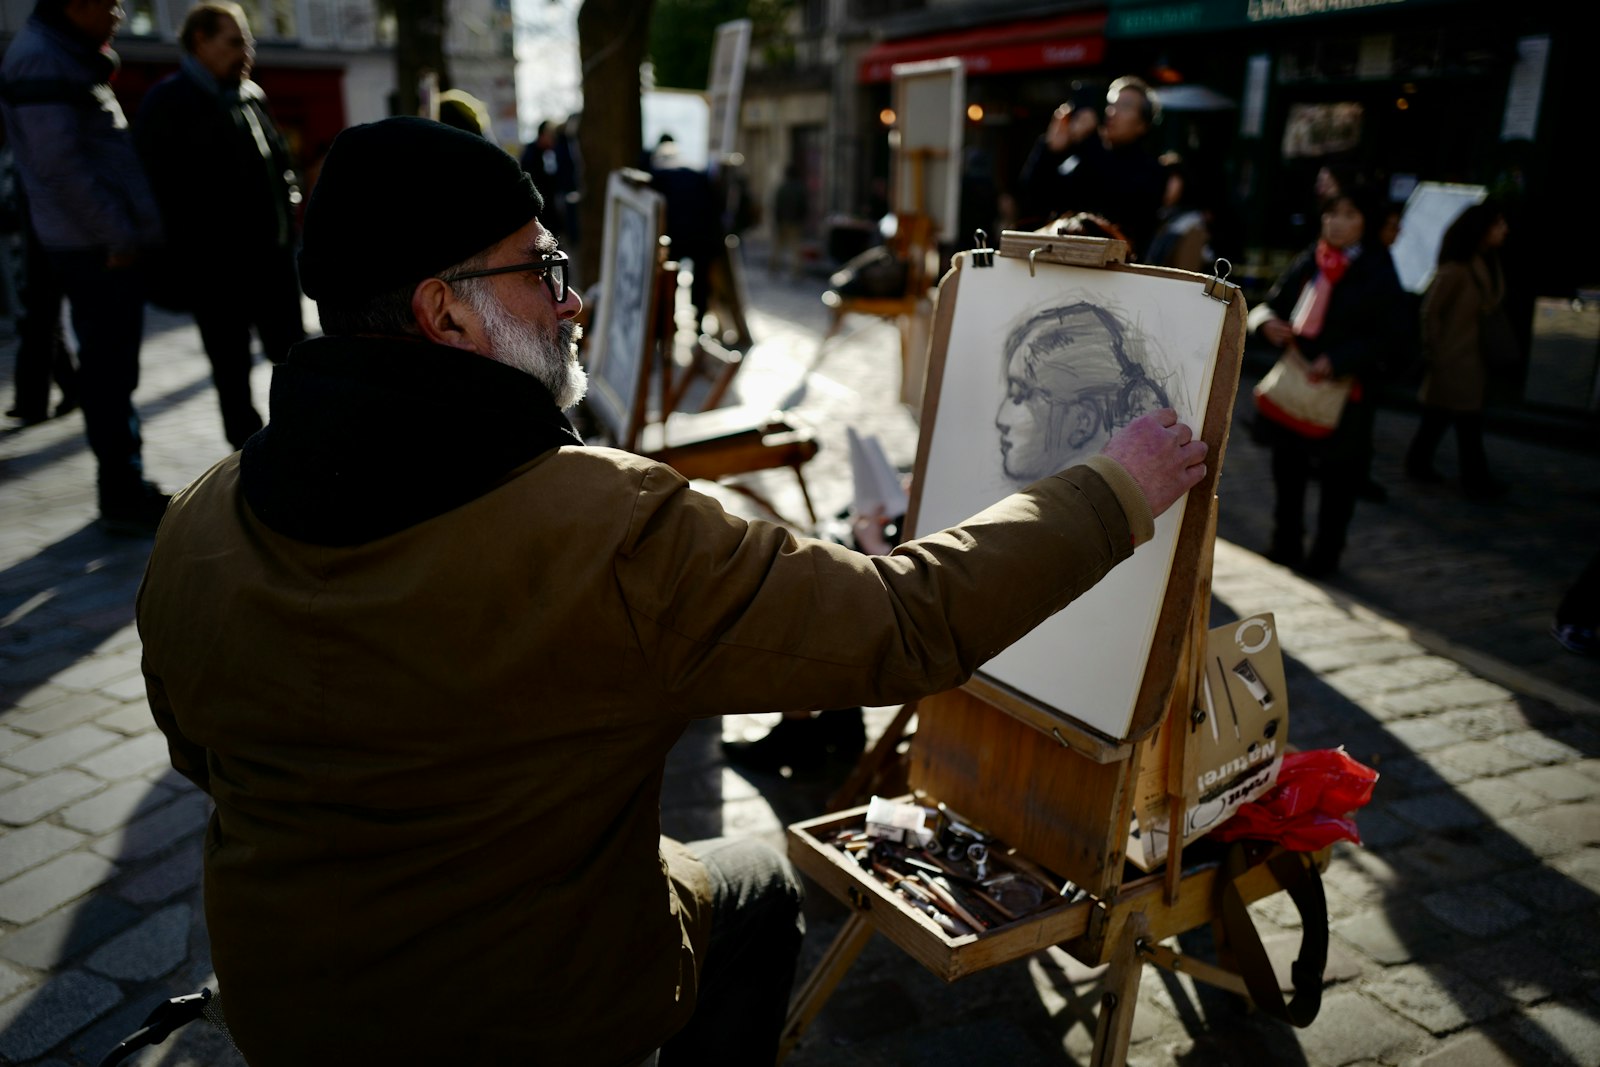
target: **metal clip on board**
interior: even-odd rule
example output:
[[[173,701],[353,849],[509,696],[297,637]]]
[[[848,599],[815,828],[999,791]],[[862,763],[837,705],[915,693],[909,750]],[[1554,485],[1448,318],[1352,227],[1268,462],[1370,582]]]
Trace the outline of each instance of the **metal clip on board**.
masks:
[[[1027,259],[1032,277],[1037,261],[1087,267],[1103,267],[1127,262],[1128,247],[1123,241],[1105,238],[1071,235],[1051,235],[1022,231],[1007,231],[1002,233],[999,251],[1001,255]]]
[[[995,250],[989,247],[987,232],[981,228],[975,230],[975,245],[972,251],[972,260],[974,268],[993,268]]]
[[[1232,294],[1239,290],[1239,286],[1226,280],[1231,274],[1231,261],[1220,257],[1214,262],[1213,276],[1206,280],[1203,291],[1207,296],[1225,303],[1231,302]]]

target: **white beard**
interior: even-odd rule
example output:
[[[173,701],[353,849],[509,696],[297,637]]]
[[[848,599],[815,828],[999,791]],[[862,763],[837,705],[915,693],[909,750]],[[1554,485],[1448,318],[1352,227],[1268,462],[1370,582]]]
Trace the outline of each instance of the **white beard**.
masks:
[[[530,375],[542,383],[551,392],[558,408],[564,411],[577,403],[587,394],[587,373],[577,359],[576,343],[582,336],[582,328],[570,320],[560,320],[554,334],[545,334],[531,324],[511,313],[483,287],[474,286],[462,295],[481,317],[485,333],[492,347],[489,357]]]

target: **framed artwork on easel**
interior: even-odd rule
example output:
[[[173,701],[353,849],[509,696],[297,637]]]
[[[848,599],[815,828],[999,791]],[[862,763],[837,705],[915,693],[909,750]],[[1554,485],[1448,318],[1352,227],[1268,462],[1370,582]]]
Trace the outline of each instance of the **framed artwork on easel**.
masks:
[[[644,182],[631,180],[624,172],[613,172],[608,182],[594,334],[587,341],[586,361],[590,379],[589,404],[613,441],[623,449],[633,449],[647,414],[652,348],[655,343],[656,281],[660,241],[664,228],[664,199]]]
[[[951,526],[1031,482],[1082,461],[1135,416],[1170,406],[1220,455],[1237,374],[1216,378],[1228,303],[1206,297],[1201,276],[1156,268],[1060,262],[1061,254],[1122,243],[1009,232],[989,266],[974,266],[971,253],[962,253],[941,287],[909,527],[920,534]],[[1112,742],[1136,739],[1153,727],[1160,715],[1189,615],[1173,598],[1190,588],[1205,516],[1189,514],[1182,500],[1157,520],[1156,535],[1082,597],[984,665],[967,688],[1048,732],[1054,722]]]

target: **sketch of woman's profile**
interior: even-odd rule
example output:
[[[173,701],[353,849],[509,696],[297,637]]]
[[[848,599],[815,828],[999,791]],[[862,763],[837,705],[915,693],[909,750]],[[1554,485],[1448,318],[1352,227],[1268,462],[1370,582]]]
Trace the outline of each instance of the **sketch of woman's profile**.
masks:
[[[1021,320],[1008,335],[1004,348],[1007,389],[995,417],[1004,474],[1015,483],[1024,484],[1066,468],[1098,451],[1115,431],[1143,413],[1170,405],[1165,388],[1146,373],[1142,351],[1128,352],[1126,325],[1115,314],[1097,305],[1082,301],[1038,311]]]

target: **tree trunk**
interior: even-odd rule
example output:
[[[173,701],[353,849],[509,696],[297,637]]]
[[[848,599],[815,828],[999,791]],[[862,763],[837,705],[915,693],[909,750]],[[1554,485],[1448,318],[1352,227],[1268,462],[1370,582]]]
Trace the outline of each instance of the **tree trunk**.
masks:
[[[445,0],[394,0],[397,35],[395,54],[396,58],[396,91],[395,114],[416,115],[420,113],[419,83],[424,73],[430,71],[436,73],[439,90],[450,87],[450,83],[443,43],[445,24]]]
[[[640,101],[640,67],[647,53],[653,0],[584,0],[578,16],[579,44],[582,67],[583,109],[578,138],[583,165],[580,211],[583,258],[578,273],[583,284],[591,283],[598,274],[603,238],[606,185],[610,172],[622,167],[637,167],[643,140]]]

